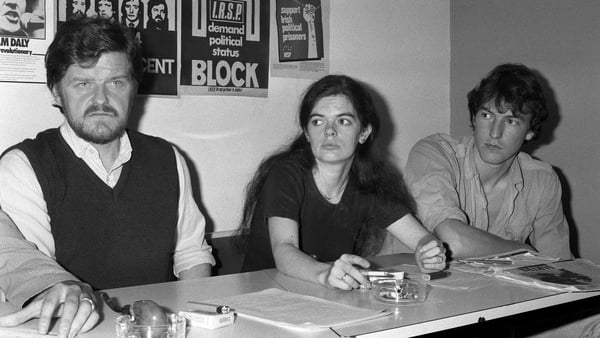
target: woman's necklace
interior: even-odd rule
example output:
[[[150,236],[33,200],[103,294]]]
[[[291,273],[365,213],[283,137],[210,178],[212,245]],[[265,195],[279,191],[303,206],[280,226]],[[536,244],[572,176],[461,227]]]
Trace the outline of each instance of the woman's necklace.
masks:
[[[322,190],[318,182],[321,180],[317,179],[321,176],[315,175],[314,175],[317,188],[320,193],[327,201],[331,202],[335,202],[340,200],[342,196],[348,181],[349,177],[346,177],[340,186],[334,194],[330,195],[329,195]]]

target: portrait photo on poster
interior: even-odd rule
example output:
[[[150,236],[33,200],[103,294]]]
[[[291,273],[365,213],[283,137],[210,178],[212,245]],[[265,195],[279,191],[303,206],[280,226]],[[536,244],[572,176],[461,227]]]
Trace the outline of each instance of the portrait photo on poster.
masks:
[[[100,17],[109,19],[112,21],[118,21],[137,31],[147,30],[160,31],[176,31],[176,0],[58,0],[58,10],[57,21],[61,22],[78,17]],[[0,1],[18,1],[16,0],[0,0]],[[26,0],[28,1],[45,1],[43,0]]]
[[[45,29],[46,25],[45,0],[0,0],[0,36],[5,36],[36,39],[45,39],[46,35]]]

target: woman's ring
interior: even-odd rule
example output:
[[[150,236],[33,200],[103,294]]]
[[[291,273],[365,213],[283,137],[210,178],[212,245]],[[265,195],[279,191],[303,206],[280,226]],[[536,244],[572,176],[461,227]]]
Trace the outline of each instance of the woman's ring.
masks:
[[[80,304],[84,302],[88,302],[91,306],[91,311],[93,312],[95,309],[95,304],[93,300],[91,298],[87,297],[84,297],[80,299]]]
[[[347,276],[349,275],[346,273],[340,278],[342,280]]]

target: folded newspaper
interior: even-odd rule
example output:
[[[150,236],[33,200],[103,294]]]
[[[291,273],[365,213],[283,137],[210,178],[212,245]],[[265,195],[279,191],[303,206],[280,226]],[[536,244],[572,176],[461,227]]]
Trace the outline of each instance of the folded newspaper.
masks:
[[[464,259],[451,263],[451,269],[488,275],[522,284],[560,291],[576,292],[595,291],[600,290],[600,267],[587,259],[575,259],[563,261],[534,252],[526,250],[520,250],[502,254]]]

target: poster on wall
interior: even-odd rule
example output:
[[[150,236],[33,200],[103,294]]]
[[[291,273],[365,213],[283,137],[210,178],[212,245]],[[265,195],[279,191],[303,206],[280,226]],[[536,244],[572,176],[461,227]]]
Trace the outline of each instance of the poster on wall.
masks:
[[[142,50],[144,65],[144,76],[138,90],[138,94],[155,95],[178,95],[177,26],[177,0],[58,0],[58,25],[74,17],[95,17],[99,16],[123,23],[132,29]]]
[[[181,93],[192,95],[226,95],[267,97],[269,74],[269,19],[270,0],[186,0],[182,2],[181,55]]]
[[[277,31],[276,37],[272,38],[272,46],[277,46],[271,49],[271,72],[273,77],[284,77],[317,79],[328,73],[329,67],[329,0],[276,0],[274,12],[275,24]]]
[[[44,55],[49,44],[49,33],[46,19],[49,9],[46,2],[51,0],[16,0],[12,1],[2,0],[0,8],[0,81],[5,82],[45,83]]]

